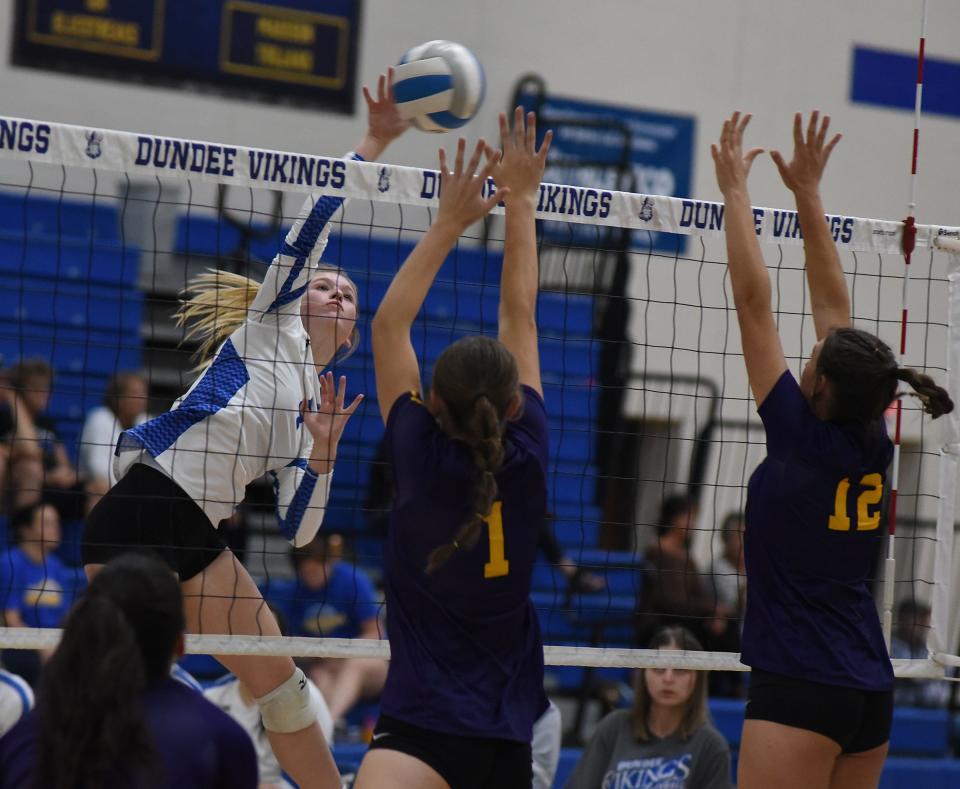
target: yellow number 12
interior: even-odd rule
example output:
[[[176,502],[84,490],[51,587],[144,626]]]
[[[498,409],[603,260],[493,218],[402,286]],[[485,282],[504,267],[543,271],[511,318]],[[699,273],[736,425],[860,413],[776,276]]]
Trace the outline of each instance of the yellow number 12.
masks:
[[[509,571],[509,562],[505,557],[505,551],[501,501],[495,501],[492,506],[490,514],[484,519],[488,527],[489,555],[489,560],[484,567],[484,579],[506,576]]]
[[[880,513],[878,509],[871,513],[869,508],[880,503],[882,496],[882,476],[878,473],[871,473],[862,477],[860,484],[863,489],[857,499],[857,521],[856,530],[861,531],[869,531],[878,528],[880,521]],[[829,519],[828,526],[829,530],[848,531],[852,528],[847,506],[847,496],[849,491],[850,483],[849,478],[843,478],[838,484],[836,491],[834,512]]]

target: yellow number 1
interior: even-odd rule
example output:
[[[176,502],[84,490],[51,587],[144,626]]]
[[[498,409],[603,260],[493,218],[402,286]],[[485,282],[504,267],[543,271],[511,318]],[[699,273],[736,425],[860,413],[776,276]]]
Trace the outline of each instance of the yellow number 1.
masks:
[[[880,513],[878,509],[870,513],[870,507],[879,504],[882,498],[882,476],[878,473],[871,473],[862,477],[860,484],[864,489],[857,498],[857,531],[869,531],[878,528],[880,521]],[[851,520],[847,510],[847,495],[849,491],[850,483],[849,478],[844,478],[837,484],[834,513],[829,518],[828,526],[829,530],[844,531],[849,531],[851,527]]]
[[[489,553],[490,558],[484,567],[484,579],[506,576],[509,571],[509,562],[505,557],[505,551],[502,514],[502,502],[494,501],[490,515],[484,519],[488,527]]]

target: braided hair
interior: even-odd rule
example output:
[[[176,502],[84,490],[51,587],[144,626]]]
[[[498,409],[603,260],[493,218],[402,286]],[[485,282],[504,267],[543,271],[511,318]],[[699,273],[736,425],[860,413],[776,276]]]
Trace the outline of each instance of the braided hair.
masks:
[[[431,574],[444,565],[457,550],[474,548],[480,538],[484,519],[490,515],[497,492],[495,473],[502,463],[504,454],[503,433],[507,413],[518,392],[519,374],[515,359],[502,343],[486,337],[476,336],[458,340],[443,351],[436,364],[432,381],[432,390],[439,401],[439,423],[444,432],[465,442],[469,448],[476,472],[472,516],[460,528],[452,541],[433,550],[428,558],[426,573]]]
[[[862,330],[844,327],[832,330],[824,340],[817,363],[817,373],[824,375],[830,384],[828,417],[836,422],[869,424],[878,420],[896,396],[899,382],[908,383],[922,404],[923,410],[935,419],[953,410],[953,402],[945,389],[937,385],[931,377],[912,368],[900,368],[889,346],[873,334]]]

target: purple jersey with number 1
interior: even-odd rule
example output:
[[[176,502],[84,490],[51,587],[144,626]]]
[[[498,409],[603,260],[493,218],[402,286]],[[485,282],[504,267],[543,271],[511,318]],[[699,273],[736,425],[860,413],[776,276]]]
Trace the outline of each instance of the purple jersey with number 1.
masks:
[[[418,727],[449,734],[530,742],[533,723],[547,706],[543,688],[543,654],[539,622],[529,596],[539,531],[546,513],[547,423],[542,397],[524,386],[521,418],[506,424],[504,462],[496,474],[498,496],[476,547],[455,552],[448,563],[429,576],[424,569],[432,550],[449,542],[473,513],[476,472],[467,445],[447,436],[416,394],[401,395],[390,411],[385,438],[395,481],[395,494],[385,554],[386,608],[391,660],[381,706],[383,713]]]
[[[872,576],[883,537],[880,521],[881,503],[893,450],[882,419],[869,426],[840,424],[816,418],[791,373],[785,371],[758,410],[766,431],[767,456],[749,480],[746,514],[745,553],[747,576],[747,601],[742,643],[742,661],[752,667],[804,680],[869,691],[880,691],[892,688],[893,676],[875,602],[867,580]]]

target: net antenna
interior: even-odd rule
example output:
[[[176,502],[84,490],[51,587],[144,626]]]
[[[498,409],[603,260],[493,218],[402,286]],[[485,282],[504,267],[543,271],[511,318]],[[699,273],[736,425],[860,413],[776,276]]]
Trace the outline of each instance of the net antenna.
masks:
[[[925,45],[925,35],[927,20],[927,0],[922,1],[920,38],[918,47],[910,185],[907,217],[903,220],[902,247],[905,265],[902,288],[901,321],[900,343],[897,356],[897,366],[902,365],[906,354],[908,315],[908,303],[911,259],[916,245],[917,230],[915,216],[916,202],[920,119],[921,115]],[[894,556],[901,445],[902,398],[897,398],[894,405],[895,411],[894,451],[888,526],[887,556],[885,564],[882,605],[882,627],[887,648],[891,646],[896,564]]]

